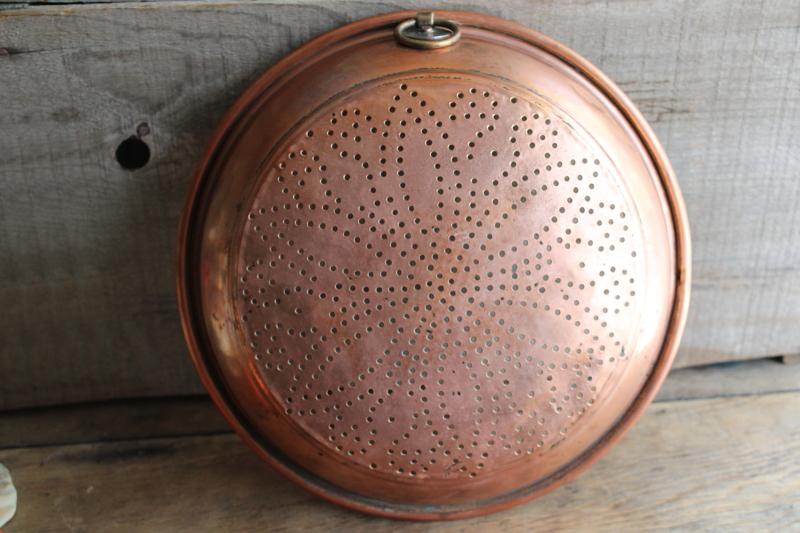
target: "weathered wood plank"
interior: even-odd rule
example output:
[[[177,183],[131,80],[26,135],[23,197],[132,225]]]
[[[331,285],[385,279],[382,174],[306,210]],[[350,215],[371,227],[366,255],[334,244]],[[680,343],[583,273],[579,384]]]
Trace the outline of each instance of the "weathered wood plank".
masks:
[[[360,17],[396,9],[430,6],[427,2],[401,0],[368,2],[321,0],[290,3],[276,2],[163,2],[34,7],[0,12],[0,46],[11,54],[0,58],[0,253],[0,376],[15,376],[0,382],[0,408],[137,396],[197,393],[200,388],[184,352],[173,294],[175,231],[192,167],[215,122],[239,92],[267,66],[314,35]],[[800,352],[800,197],[797,132],[800,128],[800,11],[792,0],[770,0],[764,6],[744,0],[661,1],[509,0],[487,4],[478,0],[464,0],[447,6],[490,12],[539,29],[581,52],[618,82],[651,121],[672,158],[688,203],[694,238],[693,304],[678,366]],[[151,163],[135,172],[125,171],[113,160],[116,146],[144,122],[150,126]]]
[[[429,524],[409,524],[367,517],[340,509],[306,494],[260,464],[257,458],[233,435],[158,439],[0,451],[0,461],[8,466],[19,491],[19,512],[6,528],[9,533],[28,531],[300,531],[557,531],[645,531],[670,530],[781,531],[796,529],[800,518],[800,393],[661,403],[654,406],[619,446],[579,479],[530,504],[492,516],[460,522]]]
[[[763,360],[739,361],[699,367],[690,367],[673,370],[665,381],[655,400],[655,402],[726,397],[741,395],[753,395],[777,392],[800,392],[800,365],[788,368],[777,360],[765,359]]]
[[[76,405],[38,408],[0,413],[0,449],[37,446],[183,436],[228,433],[233,431],[206,395],[174,398],[126,400]]]

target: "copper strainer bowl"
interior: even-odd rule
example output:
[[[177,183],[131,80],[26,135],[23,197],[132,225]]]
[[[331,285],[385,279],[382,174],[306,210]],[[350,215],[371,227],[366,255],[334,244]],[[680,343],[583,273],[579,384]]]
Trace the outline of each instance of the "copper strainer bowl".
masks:
[[[441,12],[434,16],[397,13],[358,21],[313,40],[268,70],[242,95],[220,124],[199,166],[180,229],[178,289],[185,334],[201,378],[219,408],[243,438],[273,467],[314,493],[354,509],[399,518],[440,519],[484,514],[533,498],[572,477],[610,447],[644,410],[668,371],[680,337],[688,299],[689,240],[685,212],[669,163],[646,123],[625,96],[597,69],[558,43],[516,24],[473,13]]]

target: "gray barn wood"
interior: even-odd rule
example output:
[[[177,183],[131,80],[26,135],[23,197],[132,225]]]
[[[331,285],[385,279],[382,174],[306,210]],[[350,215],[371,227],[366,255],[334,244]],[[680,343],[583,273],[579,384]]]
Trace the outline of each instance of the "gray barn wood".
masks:
[[[0,72],[0,388],[0,408],[130,397],[194,393],[200,390],[181,337],[173,287],[176,225],[194,164],[216,121],[241,90],[275,60],[315,35],[357,18],[397,9],[430,6],[431,2],[310,0],[299,2],[172,2],[53,5],[0,10]],[[655,129],[671,157],[687,200],[694,238],[694,284],[689,323],[678,361],[679,366],[800,352],[800,60],[800,10],[793,0],[754,2],[744,0],[498,1],[464,0],[446,6],[490,12],[540,30],[574,48],[604,70],[631,96]],[[121,168],[113,158],[117,145],[146,122],[152,161],[133,173]]]

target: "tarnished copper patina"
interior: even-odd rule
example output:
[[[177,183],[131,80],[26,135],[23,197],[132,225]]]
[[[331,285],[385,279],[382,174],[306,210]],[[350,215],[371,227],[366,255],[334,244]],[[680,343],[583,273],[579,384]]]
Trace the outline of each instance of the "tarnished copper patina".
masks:
[[[180,230],[178,291],[185,334],[205,387],[236,430],[268,463],[312,492],[354,509],[393,517],[423,519],[457,518],[495,511],[530,499],[571,478],[606,451],[645,409],[668,371],[680,337],[688,300],[689,239],[685,211],[669,163],[645,121],[618,88],[590,64],[558,43],[516,24],[473,13],[441,12],[434,16],[397,13],[361,20],[313,40],[262,74],[225,116],[199,166]],[[451,40],[445,47],[416,46],[428,38]]]

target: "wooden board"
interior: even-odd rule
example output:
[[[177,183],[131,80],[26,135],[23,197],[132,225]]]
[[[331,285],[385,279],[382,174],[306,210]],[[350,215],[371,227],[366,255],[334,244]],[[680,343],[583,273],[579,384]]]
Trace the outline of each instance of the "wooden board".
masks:
[[[800,365],[787,366],[776,359],[765,359],[724,363],[714,365],[676,369],[671,372],[658,393],[655,401],[667,401],[763,394],[769,392],[781,392],[800,391]]]
[[[216,121],[236,96],[266,67],[313,36],[354,19],[397,9],[431,5],[427,2],[310,0],[302,2],[261,1],[120,3],[33,7],[0,11],[0,70],[0,340],[0,376],[14,376],[0,381],[0,409],[91,400],[201,392],[181,338],[173,287],[176,225],[193,166]],[[538,29],[578,50],[616,80],[649,119],[672,158],[688,204],[694,239],[694,286],[688,328],[678,361],[679,366],[800,352],[800,163],[797,152],[800,123],[800,13],[794,0],[775,0],[764,6],[744,0],[588,2],[584,0],[501,1],[462,0],[457,7],[490,12]],[[117,145],[146,123],[152,160],[141,170],[127,172],[114,161]]]
[[[127,400],[86,404],[29,409],[0,413],[0,449],[93,442],[106,442],[130,439],[206,435],[233,432],[207,396],[188,396],[177,398]]]
[[[9,467],[19,494],[19,512],[6,528],[7,533],[81,531],[210,531],[434,531],[653,531],[658,530],[797,531],[800,515],[800,392],[754,396],[656,403],[618,447],[577,480],[532,503],[489,517],[449,523],[409,524],[363,516],[333,506],[303,492],[267,468],[233,435],[170,438],[18,449],[0,451],[0,461]]]

